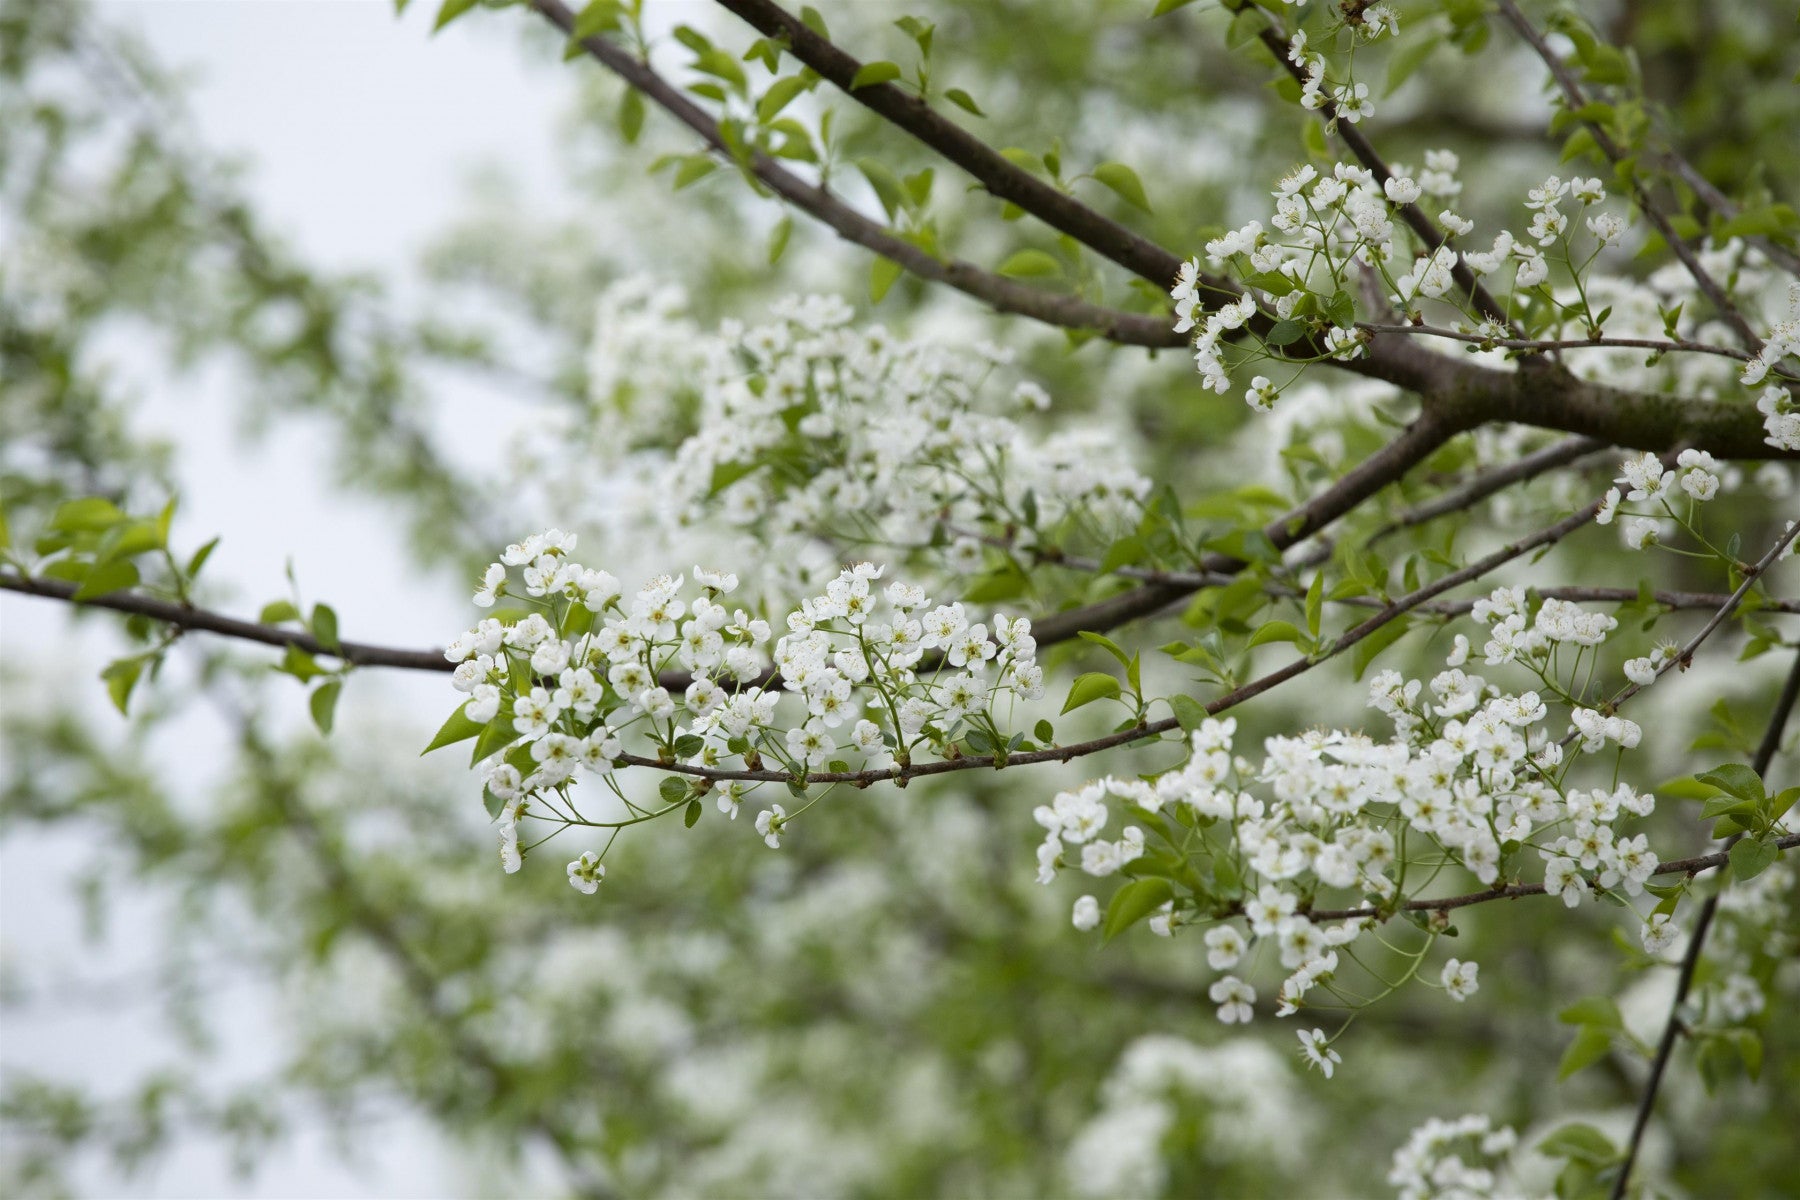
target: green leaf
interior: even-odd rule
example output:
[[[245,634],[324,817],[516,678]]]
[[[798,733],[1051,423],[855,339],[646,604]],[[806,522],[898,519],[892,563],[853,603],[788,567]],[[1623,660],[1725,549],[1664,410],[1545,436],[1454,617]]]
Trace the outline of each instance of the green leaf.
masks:
[[[1734,763],[1723,765],[1696,776],[1699,781],[1746,800],[1760,803],[1765,797],[1764,785],[1758,773],[1747,765]]]
[[[809,89],[809,82],[797,74],[777,79],[759,101],[757,107],[759,121],[766,124],[798,96]]]
[[[1786,789],[1767,800],[1765,804],[1765,814],[1771,822],[1780,820],[1795,803],[1800,800],[1800,785]]]
[[[309,708],[314,722],[322,734],[329,735],[332,729],[336,705],[342,688],[342,680],[332,679],[315,688],[309,699]]]
[[[1558,1128],[1537,1145],[1536,1152],[1547,1157],[1567,1159],[1594,1165],[1605,1165],[1617,1160],[1620,1152],[1602,1132],[1589,1124],[1575,1123]]]
[[[107,666],[101,675],[111,699],[122,715],[128,715],[128,704],[129,698],[142,673],[144,665],[144,656],[133,656],[116,660]]]
[[[338,631],[338,621],[334,610],[326,604],[315,604],[309,625],[314,636],[326,649],[339,650]]]
[[[793,225],[791,218],[784,215],[777,223],[771,235],[767,259],[768,264],[772,266],[779,262],[787,247],[791,236]]]
[[[1615,1001],[1608,997],[1599,996],[1586,998],[1562,1010],[1558,1015],[1558,1020],[1564,1024],[1589,1025],[1615,1030],[1622,1028],[1622,1017]]]
[[[570,35],[573,40],[580,41],[604,32],[615,31],[621,27],[622,8],[618,0],[591,0],[578,14],[573,24]]]
[[[1264,339],[1267,345],[1278,348],[1285,347],[1299,340],[1305,333],[1306,327],[1303,322],[1290,318],[1276,322],[1269,330]]]
[[[1117,698],[1121,693],[1119,680],[1108,674],[1097,672],[1080,674],[1074,681],[1061,712],[1065,714],[1097,700]]]
[[[161,549],[166,549],[173,518],[177,507],[177,499],[172,497],[165,505],[154,522],[154,548]]]
[[[1275,620],[1262,624],[1247,642],[1247,649],[1273,642],[1281,641],[1299,644],[1308,640],[1307,635],[1292,623],[1284,620]]]
[[[54,511],[48,526],[50,530],[60,532],[101,532],[129,519],[125,513],[109,501],[99,497],[90,497],[63,503]]]
[[[1268,17],[1259,8],[1252,4],[1239,9],[1227,30],[1226,45],[1228,50],[1236,51],[1248,43],[1258,38],[1261,33],[1271,27]]]
[[[872,303],[879,304],[893,285],[903,273],[903,269],[899,263],[885,257],[877,256],[871,264],[870,289],[870,298]]]
[[[856,160],[854,164],[867,180],[876,193],[888,217],[891,221],[906,205],[906,196],[904,188],[897,175],[885,164],[876,159],[862,158]]]
[[[140,581],[139,572],[133,563],[124,559],[116,559],[96,566],[86,574],[81,584],[71,598],[78,602],[95,598],[132,587]]]
[[[1712,819],[1732,813],[1747,815],[1755,813],[1758,809],[1756,802],[1727,794],[1719,794],[1711,797],[1703,804],[1701,815],[1703,819]]]
[[[1563,1056],[1558,1071],[1559,1082],[1600,1060],[1610,1050],[1612,1035],[1608,1030],[1594,1025],[1583,1025]]]
[[[1038,742],[1048,746],[1054,743],[1054,728],[1051,722],[1040,718],[1034,728],[1034,736]]]
[[[665,777],[659,784],[659,795],[665,804],[671,805],[679,802],[688,792],[689,786],[686,780],[676,775],[671,774]]]
[[[1135,535],[1129,535],[1115,541],[1108,549],[1100,564],[1099,573],[1109,574],[1123,567],[1137,564],[1146,557],[1148,550],[1143,539]]]
[[[189,560],[184,571],[185,576],[191,581],[196,577],[222,539],[215,537],[201,546]]]
[[[1189,733],[1200,726],[1209,715],[1204,705],[1192,697],[1185,694],[1178,694],[1168,698],[1168,702],[1181,728]]]
[[[717,163],[704,154],[695,154],[684,157],[675,175],[673,185],[676,190],[682,190],[717,170]]]
[[[1320,632],[1322,621],[1323,588],[1325,572],[1320,570],[1315,575],[1307,591],[1304,604],[1306,621],[1310,633],[1316,638]]]
[[[1150,877],[1136,880],[1121,887],[1111,898],[1103,923],[1103,936],[1108,941],[1153,912],[1173,897],[1173,889],[1168,880],[1158,877]]]
[[[421,752],[421,756],[443,747],[478,736],[486,729],[488,725],[471,720],[465,714],[466,701],[464,705],[459,705],[440,728],[428,746]]]
[[[1773,842],[1746,838],[1733,845],[1728,853],[1733,876],[1740,881],[1747,881],[1760,874],[1776,861],[1780,852]]]
[[[1367,668],[1381,652],[1406,633],[1409,627],[1409,618],[1400,617],[1377,629],[1356,645],[1354,656],[1355,678],[1360,680]]]
[[[1022,249],[1009,256],[997,269],[999,274],[1014,277],[1032,277],[1057,276],[1063,273],[1062,264],[1053,256],[1043,251],[1034,249]]]
[[[951,88],[945,93],[945,97],[952,103],[975,116],[985,118],[986,114],[966,91],[956,88]]]
[[[433,27],[434,33],[442,29],[476,6],[480,0],[444,0],[438,11]]]
[[[294,604],[285,600],[278,600],[265,605],[260,612],[258,619],[259,624],[271,625],[299,619],[300,613]]]
[[[4,505],[0,503],[0,551],[12,549],[12,542],[10,532],[5,515]]]
[[[822,39],[829,40],[829,33],[825,20],[815,7],[802,5],[800,17],[802,24]]]
[[[294,676],[304,682],[328,673],[317,666],[312,655],[290,642],[286,647],[283,661],[274,669]]]
[[[1094,167],[1091,173],[1093,177],[1129,203],[1147,212],[1151,210],[1142,182],[1136,172],[1126,164],[1115,162],[1107,162]]]
[[[640,134],[645,118],[646,107],[642,93],[635,88],[627,88],[621,99],[617,120],[621,135],[628,144],[635,144]]]
[[[701,800],[697,798],[689,802],[685,810],[683,819],[685,828],[692,828],[700,818],[702,810]]]
[[[1195,1],[1193,0],[1158,0],[1152,15],[1153,19],[1175,11]]]
[[[867,87],[888,83],[901,77],[902,71],[897,64],[887,61],[875,61],[864,64],[856,73],[852,80],[850,87],[852,91]]]
[[[481,731],[471,752],[471,766],[482,761],[514,742],[519,736],[510,713],[502,712]]]

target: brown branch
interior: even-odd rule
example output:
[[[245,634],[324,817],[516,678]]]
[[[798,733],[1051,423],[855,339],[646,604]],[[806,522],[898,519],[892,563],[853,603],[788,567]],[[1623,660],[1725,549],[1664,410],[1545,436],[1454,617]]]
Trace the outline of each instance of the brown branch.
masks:
[[[1335,910],[1311,910],[1305,914],[1316,922],[1386,917],[1395,912],[1443,912],[1493,901],[1547,894],[1545,886],[1539,883],[1500,886],[1473,893],[1433,899],[1415,899],[1390,909],[1369,907]],[[1728,850],[1661,863],[1653,875],[1657,877],[1676,874],[1695,875],[1705,871],[1726,866],[1730,860]],[[1800,846],[1800,834],[1792,834],[1777,840],[1774,844],[1783,851]]]
[[[1513,372],[1499,371],[1427,351],[1408,336],[1380,334],[1367,347],[1366,356],[1352,361],[1324,360],[1328,366],[1389,383],[1437,401],[1457,428],[1507,420],[1596,437],[1626,447],[1662,450],[1680,444],[1700,445],[1721,458],[1800,457],[1765,445],[1759,417],[1751,407],[1616,390],[1543,371],[1530,372],[1531,388],[1522,388]],[[1109,310],[1072,296],[1050,295],[961,262],[941,263],[765,156],[752,154],[748,166],[753,175],[783,199],[827,225],[846,239],[891,259],[922,278],[947,284],[995,308],[1067,328],[1093,329],[1114,342],[1153,347],[1186,346],[1165,316]],[[1171,285],[1181,260],[1033,177],[893,84],[854,90],[851,95],[960,163],[979,168],[977,175],[993,191],[1089,244],[1159,286]],[[716,151],[730,156],[714,118],[647,66],[601,37],[581,41],[585,52],[695,131]],[[720,0],[735,10],[743,9],[791,38],[796,57],[846,89],[861,64],[766,0]],[[567,33],[574,16],[559,0],[529,0],[531,7]],[[1208,286],[1237,296],[1231,281],[1208,277]],[[1252,332],[1267,333],[1267,316],[1251,321]]]
[[[1047,762],[1065,762],[1138,741],[1158,737],[1179,727],[1179,721],[1172,717],[1136,726],[1081,743],[1007,755],[972,755],[926,763],[854,771],[810,773],[800,777],[786,771],[706,767],[627,755],[618,761],[717,782],[727,781],[867,785],[890,780],[904,787],[911,779],[972,769],[994,769]],[[1592,521],[1601,504],[1597,501],[1544,529],[1516,541],[1455,572],[1400,597],[1311,656],[1299,658],[1204,705],[1209,716],[1231,709],[1343,653],[1382,627],[1443,592],[1487,574],[1523,554],[1550,545]]]
[[[924,100],[891,83],[851,88],[863,64],[771,0],[717,0],[765,36],[782,40],[791,54],[850,97],[966,171],[992,195],[1012,203],[1140,277],[1165,288],[1172,285],[1183,262],[1178,256],[1036,177],[931,108]],[[1226,297],[1240,293],[1231,281],[1209,276],[1203,282]]]
[[[1666,339],[1601,337],[1548,340],[1501,338],[1432,326],[1401,324],[1358,323],[1356,327],[1374,332],[1432,337],[1463,342],[1486,348],[1518,349],[1538,353],[1567,349],[1616,348],[1645,349],[1664,353],[1677,352],[1709,354],[1746,362],[1754,356],[1741,350],[1683,339]]]
[[[79,585],[60,580],[28,577],[0,571],[0,589],[148,618],[180,629],[201,631],[276,647],[293,646],[310,654],[329,656],[354,665],[449,672],[456,668],[440,651],[401,649],[344,641],[330,648],[306,631],[233,618],[218,613],[138,592],[122,591],[78,601],[74,597]]]
[[[1467,508],[1515,483],[1527,481],[1555,468],[1569,464],[1605,448],[1606,443],[1594,439],[1577,437],[1541,449],[1503,466],[1481,473],[1464,485],[1432,501],[1405,511],[1390,524],[1375,532],[1368,540],[1371,545],[1392,533],[1426,523],[1440,516]]]
[[[827,189],[807,182],[767,155],[751,153],[745,168],[784,201],[806,212],[844,239],[892,260],[919,278],[947,284],[1001,312],[1024,316],[1059,327],[1097,331],[1103,338],[1124,344],[1174,348],[1186,345],[1186,337],[1173,331],[1172,321],[1163,315],[1132,313],[1096,305],[1074,296],[1047,293],[958,260],[942,261],[892,234],[886,227],[860,214]],[[599,35],[582,39],[580,46],[591,57],[699,135],[710,148],[730,161],[736,161],[715,119],[647,65]],[[559,0],[530,0],[530,6],[568,35],[574,28],[574,14]],[[1166,281],[1175,277],[1172,267]]]

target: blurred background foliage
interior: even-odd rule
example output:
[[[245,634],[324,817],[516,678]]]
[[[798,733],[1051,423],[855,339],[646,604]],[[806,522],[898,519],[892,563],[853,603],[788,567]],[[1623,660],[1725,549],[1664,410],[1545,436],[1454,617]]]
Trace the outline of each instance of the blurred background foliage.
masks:
[[[166,1067],[98,1084],[9,1067],[0,1093],[0,1184],[10,1195],[60,1195],[97,1176],[135,1187],[184,1139],[220,1142],[248,1175],[298,1126],[323,1123],[352,1164],[403,1122],[423,1123],[470,1193],[761,1196],[1360,1195],[1379,1193],[1391,1150],[1425,1117],[1482,1110],[1531,1131],[1576,1114],[1616,1130],[1634,1103],[1644,1064],[1624,1054],[1555,1087],[1566,1032],[1554,1012],[1632,970],[1604,906],[1488,905],[1457,917],[1481,944],[1481,995],[1462,1007],[1415,988],[1362,1016],[1346,1067],[1329,1083],[1301,1072],[1290,1026],[1263,1016],[1245,1032],[1214,1020],[1198,941],[1132,935],[1102,949],[1068,929],[1069,890],[1032,881],[1030,809],[1056,781],[1024,772],[863,792],[774,855],[711,809],[691,831],[659,826],[621,844],[602,896],[587,901],[545,866],[503,877],[485,816],[456,765],[416,758],[440,712],[397,709],[321,737],[280,717],[294,689],[257,653],[188,641],[172,678],[141,691],[131,723],[96,718],[104,693],[85,663],[6,664],[2,836],[12,845],[71,832],[92,850],[70,884],[96,942],[122,908],[155,914],[155,970],[69,990],[8,955],[0,988],[9,1013],[154,996],[167,1037]],[[1303,436],[1312,453],[1234,439],[1245,405],[1199,391],[1186,358],[1072,341],[907,278],[869,305],[869,257],[799,218],[778,264],[766,252],[781,214],[724,170],[672,195],[658,156],[694,151],[693,139],[652,113],[634,143],[619,134],[621,88],[520,11],[469,17],[568,88],[558,136],[576,203],[553,208],[498,170],[471,184],[462,217],[430,240],[418,289],[309,267],[251,207],[233,161],[195,139],[177,81],[90,5],[9,0],[0,5],[0,488],[15,530],[80,494],[151,512],[180,487],[170,447],[133,432],[137,388],[100,351],[128,330],[178,377],[229,362],[247,429],[273,431],[303,415],[331,432],[321,473],[372,496],[407,534],[423,581],[456,593],[500,544],[562,518],[534,510],[444,443],[433,397],[448,372],[496,382],[523,421],[598,417],[586,363],[599,292],[636,274],[685,286],[696,322],[756,319],[771,297],[808,289],[849,295],[867,320],[959,343],[1002,342],[1056,399],[1055,420],[1104,419],[1134,431],[1148,472],[1189,499],[1254,476],[1310,487],[1372,444],[1371,397],[1325,388],[1279,436]],[[867,57],[904,57],[903,10],[938,22],[933,71],[979,100],[983,137],[1077,164],[1124,160],[1146,181],[1153,213],[1087,194],[1180,251],[1266,210],[1269,183],[1308,154],[1307,115],[1273,96],[1266,68],[1225,48],[1226,14],[1206,4],[1151,22],[1148,2],[970,0],[952,5],[824,5],[836,39]],[[1792,5],[1741,0],[1704,7],[1626,2],[1588,6],[1591,19],[1642,62],[1653,125],[1733,195],[1794,194],[1800,102]],[[1475,60],[1441,48],[1384,105],[1376,132],[1393,160],[1446,144],[1464,155],[1467,214],[1489,226],[1558,161],[1536,68],[1497,32]],[[1777,1195],[1792,1187],[1800,1032],[1771,1005],[1760,1084],[1726,1071],[1711,1093],[1680,1063],[1649,1154],[1670,1189],[1693,1195]],[[1701,669],[1647,712],[1710,736],[1715,756],[1758,731],[1775,693],[1767,665]],[[977,263],[1057,240],[940,169],[931,210],[942,243]],[[253,978],[278,1011],[277,1065],[246,1080],[219,1063],[216,1030],[232,979]],[[1276,693],[1240,715],[1240,747],[1265,733],[1364,718],[1346,667],[1310,693]],[[839,146],[908,174],[931,164],[927,150],[840,103]],[[1590,543],[1539,568],[1571,582],[1634,583],[1643,566]],[[1517,493],[1447,524],[1468,541],[1556,507],[1560,493]],[[1460,440],[1428,465],[1426,485],[1535,443],[1499,434]],[[1695,769],[1683,740],[1650,747],[1640,785]],[[1749,492],[1721,517],[1755,546],[1776,518]],[[1658,980],[1622,978],[1628,1016],[1658,1019]],[[753,39],[706,7],[674,12],[739,50]],[[1697,823],[1666,805],[1657,847],[1699,846]],[[660,547],[631,547],[629,531],[583,528],[583,536],[658,566]],[[1446,537],[1443,523],[1392,540],[1394,561]],[[1401,20],[1425,29],[1461,5],[1407,4]],[[1120,280],[1101,276],[1110,303],[1149,307]],[[1373,506],[1343,531],[1351,543],[1390,516]],[[1695,717],[1695,695],[1723,698],[1713,718]]]

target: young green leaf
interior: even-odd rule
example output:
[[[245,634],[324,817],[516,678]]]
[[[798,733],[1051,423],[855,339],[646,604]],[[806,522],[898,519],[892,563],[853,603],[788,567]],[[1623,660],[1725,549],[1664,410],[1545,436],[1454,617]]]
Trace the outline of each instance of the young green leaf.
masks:
[[[329,735],[332,729],[336,705],[342,688],[342,680],[332,679],[316,687],[309,699],[309,708],[314,722],[322,734]]]
[[[471,738],[479,736],[487,726],[468,718],[465,714],[463,705],[459,705],[449,718],[444,722],[428,746],[421,752],[421,756],[443,747]]]
[[[944,93],[947,100],[975,116],[985,118],[986,114],[966,91],[956,88],[951,88]]]
[[[444,0],[438,11],[433,27],[433,33],[441,30],[476,6],[480,0]]]
[[[877,256],[871,264],[870,289],[871,303],[879,304],[893,285],[903,273],[903,268],[899,264],[888,258]]]
[[[1151,210],[1142,182],[1134,170],[1125,164],[1117,162],[1107,162],[1096,166],[1091,173],[1095,179],[1134,206],[1147,212]]]
[[[1559,1082],[1600,1060],[1610,1050],[1612,1035],[1606,1028],[1593,1025],[1583,1025],[1561,1059],[1558,1071]]]
[[[1108,674],[1097,672],[1080,674],[1073,683],[1061,712],[1065,714],[1097,700],[1116,698],[1121,694],[1121,686],[1116,678]]]
[[[897,64],[887,61],[875,61],[864,64],[856,73],[852,80],[850,87],[852,91],[867,87],[888,83],[901,77],[901,69]]]
[[[1699,781],[1743,799],[1759,803],[1763,800],[1765,794],[1763,782],[1757,772],[1745,764],[1734,763],[1723,765],[1696,776]]]
[[[622,96],[618,116],[618,125],[621,135],[627,144],[635,144],[641,131],[645,117],[646,107],[642,93],[635,88],[628,88]]]
[[[334,610],[326,604],[315,604],[309,624],[314,637],[327,649],[334,650],[339,649],[338,630],[338,620]]]
[[[1138,921],[1148,916],[1173,897],[1173,889],[1167,878],[1147,877],[1124,885],[1111,897],[1103,924],[1103,937],[1109,941]]]
[[[1728,853],[1733,876],[1740,881],[1747,881],[1754,878],[1773,864],[1779,855],[1779,850],[1773,842],[1746,838],[1733,845]]]
[[[1034,277],[1057,276],[1063,274],[1063,267],[1057,259],[1044,251],[1033,249],[1023,249],[1014,253],[1001,263],[998,269],[998,274],[1014,277]]]
[[[107,666],[101,676],[106,685],[109,696],[122,715],[128,715],[128,704],[129,698],[141,675],[144,665],[144,656],[133,656],[116,660]]]

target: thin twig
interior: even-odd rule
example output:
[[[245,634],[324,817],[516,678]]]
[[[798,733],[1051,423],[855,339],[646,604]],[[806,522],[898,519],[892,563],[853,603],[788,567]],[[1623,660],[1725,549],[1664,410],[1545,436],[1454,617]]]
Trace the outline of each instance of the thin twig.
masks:
[[[1634,179],[1630,187],[1636,205],[1687,270],[1695,283],[1725,321],[1730,324],[1753,354],[1762,351],[1763,344],[1720,284],[1711,276],[1690,247],[1678,235],[1645,186]],[[1502,15],[1545,64],[1562,94],[1568,111],[1579,112],[1585,108],[1588,101],[1579,81],[1513,0],[1497,0]],[[1625,152],[1598,122],[1588,119],[1583,121],[1606,159],[1616,166],[1626,157]]]
[[[1602,337],[1550,340],[1503,338],[1427,325],[1360,323],[1356,326],[1374,333],[1406,334],[1447,339],[1487,347],[1527,350],[1540,353],[1558,350],[1597,348],[1622,348],[1643,349],[1666,353],[1680,352],[1715,355],[1746,362],[1754,356],[1742,350],[1683,339],[1666,339]]]
[[[1676,990],[1646,1085],[1635,1115],[1632,1131],[1611,1194],[1612,1200],[1624,1197],[1661,1084],[1677,1038],[1686,1030],[1681,1013],[1696,972],[1703,947],[1718,908],[1722,887],[1705,899],[1680,967]],[[1780,744],[1785,725],[1800,695],[1800,654],[1795,660],[1751,766],[1759,776],[1765,775]],[[1788,849],[1800,843],[1800,836],[1788,836],[1776,842],[1777,849]],[[1707,857],[1719,860],[1715,865],[1724,865],[1729,855],[1728,849]]]

